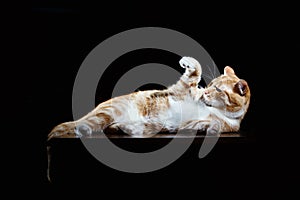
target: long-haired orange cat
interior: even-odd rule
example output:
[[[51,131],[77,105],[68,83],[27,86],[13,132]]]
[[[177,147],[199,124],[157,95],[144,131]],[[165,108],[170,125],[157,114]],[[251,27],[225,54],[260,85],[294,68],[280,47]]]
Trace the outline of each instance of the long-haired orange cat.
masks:
[[[163,90],[151,90],[135,92],[130,94],[113,98],[100,104],[92,111],[77,121],[66,122],[54,127],[47,138],[62,136],[66,134],[81,136],[82,132],[89,134],[100,131],[111,130],[121,130],[129,135],[144,136],[154,134],[160,131],[166,131],[173,132],[182,129],[193,129],[199,131],[207,131],[207,134],[217,135],[223,132],[235,132],[239,130],[240,124],[248,109],[250,101],[250,90],[246,81],[239,78],[231,67],[227,66],[224,69],[224,73],[210,82],[205,88],[198,88],[198,84],[201,79],[202,70],[198,61],[191,57],[183,57],[178,63],[185,69],[185,73],[181,77],[177,83]]]

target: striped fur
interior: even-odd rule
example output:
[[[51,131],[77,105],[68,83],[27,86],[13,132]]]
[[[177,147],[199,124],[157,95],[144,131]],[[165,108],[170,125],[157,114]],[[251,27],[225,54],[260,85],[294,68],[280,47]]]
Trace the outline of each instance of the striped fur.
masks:
[[[75,135],[79,136],[83,133],[88,134],[99,131],[114,131],[121,130],[127,134],[139,136],[148,136],[163,131],[168,131],[172,132],[181,129],[195,129],[201,131],[205,131],[209,134],[215,135],[224,132],[234,132],[239,130],[240,124],[248,109],[250,101],[250,90],[246,81],[238,78],[233,69],[228,66],[224,68],[224,73],[210,82],[205,88],[198,88],[198,84],[201,79],[202,70],[198,61],[190,57],[183,57],[179,62],[182,67],[185,68],[185,72],[177,83],[164,90],[152,90],[135,92],[130,94],[113,98],[100,104],[92,111],[77,121],[63,123],[53,128],[48,137],[49,138],[67,135]]]

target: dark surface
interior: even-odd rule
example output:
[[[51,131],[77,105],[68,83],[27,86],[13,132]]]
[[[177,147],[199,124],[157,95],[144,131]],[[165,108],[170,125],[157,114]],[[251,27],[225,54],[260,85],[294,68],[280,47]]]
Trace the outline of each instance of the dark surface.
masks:
[[[100,162],[89,153],[82,143],[80,138],[65,136],[64,137],[54,138],[48,141],[47,145],[48,153],[48,179],[50,185],[79,185],[85,182],[97,182],[103,179],[107,172],[114,172],[119,175],[126,174],[126,172],[122,172],[106,166]],[[159,133],[154,136],[148,138],[134,137],[124,134],[107,134],[106,137],[108,137],[111,142],[121,148],[131,152],[144,153],[156,151],[166,145],[175,138],[175,134],[167,133]],[[216,148],[205,158],[202,160],[211,160],[210,156],[214,157],[221,150],[222,154],[226,155],[227,162],[234,158],[241,158],[240,163],[244,159],[234,150],[237,148],[242,152],[244,158],[248,157],[254,149],[255,139],[238,133],[224,133],[219,138]],[[175,166],[179,167],[181,171],[186,171],[183,173],[194,173],[189,170],[194,170],[195,175],[203,172],[196,170],[195,166],[191,166],[198,162],[202,162],[198,156],[198,152],[205,136],[204,134],[197,134],[188,150],[183,154],[181,158],[175,161],[164,169],[158,170],[158,172],[151,172],[148,174],[155,174],[172,173],[175,177],[177,172],[179,177],[181,173],[177,171],[172,172],[172,168]],[[184,134],[176,136],[175,142],[179,145],[186,143],[193,136],[190,134]],[[101,144],[104,136],[102,133],[98,135],[93,135],[82,139],[89,140],[99,140],[93,142]],[[234,169],[235,173],[243,173],[244,168],[239,168]],[[215,176],[216,174],[211,170],[208,175],[203,174],[203,176]],[[231,170],[228,167],[224,166],[222,170]],[[211,169],[217,170],[217,165]],[[205,163],[206,167],[212,164]],[[213,160],[208,162],[214,162]]]
[[[170,141],[174,139],[180,142],[187,142],[187,140],[193,139],[193,142],[197,144],[200,149],[201,145],[205,136],[205,133],[199,133],[195,136],[190,133],[183,133],[179,134],[173,133],[162,133],[162,132],[151,136],[145,137],[147,136],[134,136],[128,135],[124,133],[106,134],[100,133],[88,136],[81,138],[81,139],[94,140],[101,140],[107,137],[110,141],[123,149],[127,150],[131,152],[151,152],[159,149],[167,145]],[[218,140],[219,143],[250,143],[255,141],[255,138],[247,136],[236,132],[231,133],[225,133],[221,134]],[[47,146],[55,148],[56,145],[60,143],[64,143],[64,141],[68,141],[68,143],[80,143],[80,139],[79,137],[66,135],[54,138],[53,138],[47,142]]]
[[[68,174],[56,177],[69,183],[76,179],[77,175],[81,177],[92,177],[92,171],[101,171],[91,178],[67,191],[68,185],[59,186],[61,192],[78,194],[95,187],[97,192],[106,192],[112,196],[130,191],[139,190],[152,197],[157,197],[156,191],[173,191],[177,194],[197,193],[207,188],[216,189],[222,186],[231,189],[240,188],[245,196],[264,193],[274,195],[274,191],[280,192],[284,189],[292,190],[294,180],[299,180],[298,148],[299,134],[297,114],[299,109],[297,94],[299,83],[296,71],[298,62],[299,42],[297,27],[298,19],[297,6],[282,3],[265,5],[250,3],[240,4],[218,3],[214,2],[197,4],[187,1],[171,4],[153,1],[126,2],[120,3],[113,2],[64,1],[35,1],[23,8],[21,4],[3,8],[5,21],[3,30],[6,50],[4,56],[5,63],[2,78],[3,133],[9,133],[4,153],[7,160],[3,165],[8,176],[5,180],[6,185],[14,187],[32,184],[32,190],[25,190],[31,194],[35,194],[38,188],[54,189],[48,183],[46,173],[47,165],[46,136],[54,126],[62,122],[72,120],[72,90],[77,71],[85,58],[92,49],[105,39],[122,31],[137,27],[152,26],[164,27],[176,30],[188,35],[200,43],[212,57],[220,71],[227,65],[234,67],[238,76],[246,80],[250,85],[252,96],[249,110],[240,128],[254,137],[254,143],[226,143],[217,145],[212,153],[204,159],[197,159],[198,146],[185,153],[178,161],[159,171],[143,174],[129,174],[116,171],[106,167],[92,158],[79,144],[66,146],[62,142],[57,152],[62,152],[61,158],[68,156],[78,165],[78,160],[83,159],[80,165],[73,166],[73,161],[67,164]],[[120,57],[110,66],[112,70],[98,87],[95,104],[110,97],[112,87],[119,75],[127,69],[143,63],[158,62],[177,68],[179,56],[156,50],[141,50]],[[121,73],[112,69],[124,69]],[[9,151],[16,147],[21,147],[14,151]],[[57,161],[61,166],[64,162]]]

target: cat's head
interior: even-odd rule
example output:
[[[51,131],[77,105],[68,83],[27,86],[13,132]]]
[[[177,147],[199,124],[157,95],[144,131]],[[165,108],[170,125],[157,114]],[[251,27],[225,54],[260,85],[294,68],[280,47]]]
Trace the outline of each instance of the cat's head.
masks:
[[[228,66],[224,67],[224,74],[223,74],[216,78],[211,81],[204,90],[201,100],[207,105],[225,111],[234,118],[243,118],[249,106],[250,100],[250,89],[247,82],[245,80],[241,79],[237,76],[232,68]]]

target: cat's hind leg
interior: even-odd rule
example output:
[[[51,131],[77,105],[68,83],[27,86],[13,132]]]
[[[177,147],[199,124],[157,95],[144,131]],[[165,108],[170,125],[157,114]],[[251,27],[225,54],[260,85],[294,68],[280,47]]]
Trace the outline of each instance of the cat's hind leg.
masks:
[[[74,122],[67,122],[60,124],[54,127],[48,135],[48,140],[49,140],[54,137],[68,136],[72,136],[76,135],[75,131],[76,125],[76,123]]]
[[[51,132],[48,135],[48,140],[54,137],[70,136],[75,137],[80,137],[84,135],[90,135],[94,132],[100,132],[108,126],[113,122],[113,117],[111,117],[109,113],[103,112],[91,112],[79,120],[60,124],[53,128]]]
[[[52,129],[52,130],[48,135],[48,140],[49,140],[54,137],[80,137],[84,135],[91,135],[94,130],[90,124],[76,121],[71,121],[73,122],[66,122],[58,125]]]

